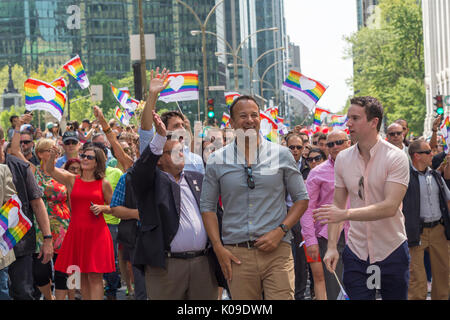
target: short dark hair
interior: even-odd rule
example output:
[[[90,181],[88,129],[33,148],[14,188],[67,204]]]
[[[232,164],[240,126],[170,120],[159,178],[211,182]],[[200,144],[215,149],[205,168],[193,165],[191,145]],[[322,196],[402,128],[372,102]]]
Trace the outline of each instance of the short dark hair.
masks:
[[[91,123],[89,119],[83,119],[82,122],[85,123],[90,124]]]
[[[9,119],[10,123],[13,124],[14,119],[19,118],[17,115],[12,115]]]
[[[318,141],[321,140],[327,139],[327,135],[325,133],[321,132],[317,132],[315,133],[314,133],[312,137],[313,139],[318,137]]]
[[[422,139],[417,139],[410,143],[409,147],[408,148],[408,152],[411,158],[412,159],[413,159],[413,155],[418,152],[421,151],[421,144],[426,141]]]
[[[260,107],[258,103],[254,97],[247,95],[244,95],[240,96],[234,100],[230,107],[230,117],[233,118],[233,109],[238,102],[244,100],[250,100],[254,102],[258,107],[259,110],[260,108]]]
[[[377,126],[377,131],[379,132],[380,130],[383,118],[383,107],[381,103],[375,98],[370,96],[364,96],[360,97],[355,97],[350,100],[351,104],[357,105],[363,107],[365,110],[368,122],[374,118],[378,118],[379,120]]]
[[[168,123],[171,118],[174,117],[178,117],[184,121],[184,115],[177,111],[168,111],[163,113],[162,113],[160,117],[163,123],[165,124],[166,128],[168,127]]]
[[[310,151],[308,153],[308,158],[311,153],[319,153],[321,155],[322,159],[326,160],[327,158],[326,154],[320,149],[315,147],[315,148],[310,149]]]
[[[291,133],[289,133],[285,138],[286,144],[288,144],[290,138],[294,137],[298,137],[302,142],[303,145],[303,139],[300,134],[293,132]]]

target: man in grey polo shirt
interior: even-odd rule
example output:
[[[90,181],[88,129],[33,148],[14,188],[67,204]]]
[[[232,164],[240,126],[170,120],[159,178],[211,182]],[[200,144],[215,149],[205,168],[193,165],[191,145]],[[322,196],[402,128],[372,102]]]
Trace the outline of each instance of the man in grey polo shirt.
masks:
[[[200,205],[204,224],[224,274],[228,282],[232,298],[237,300],[242,299],[261,300],[264,292],[264,299],[294,299],[294,267],[290,242],[292,237],[290,229],[300,218],[308,206],[308,196],[303,180],[292,155],[286,147],[266,141],[259,133],[260,127],[260,116],[258,103],[251,96],[241,96],[235,100],[230,108],[231,117],[230,122],[235,132],[236,140],[213,153],[208,160],[202,189]],[[216,206],[220,195],[223,204],[222,237],[220,236],[216,213]],[[286,191],[290,194],[294,203],[288,213],[285,205]]]

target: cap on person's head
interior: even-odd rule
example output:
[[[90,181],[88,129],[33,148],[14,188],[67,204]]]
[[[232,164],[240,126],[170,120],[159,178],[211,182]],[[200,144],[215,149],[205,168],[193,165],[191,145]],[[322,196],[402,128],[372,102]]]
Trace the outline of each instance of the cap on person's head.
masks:
[[[88,119],[83,119],[82,122],[85,123],[90,124],[90,120]]]
[[[71,140],[79,142],[78,136],[77,136],[76,132],[72,131],[66,131],[63,136],[63,138],[62,140],[64,144],[67,141]]]
[[[55,124],[51,122],[49,122],[49,124],[48,122],[46,126],[48,130],[53,129],[51,128],[55,127]]]

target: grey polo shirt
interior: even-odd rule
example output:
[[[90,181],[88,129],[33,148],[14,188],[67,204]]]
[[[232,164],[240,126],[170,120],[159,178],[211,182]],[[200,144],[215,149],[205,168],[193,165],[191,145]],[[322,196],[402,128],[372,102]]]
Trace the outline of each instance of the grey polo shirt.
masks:
[[[428,170],[424,174],[419,171],[413,166],[412,167],[414,171],[418,172],[418,177],[420,188],[420,217],[423,218],[425,223],[436,221],[440,219],[442,215],[440,210],[439,191],[439,187],[436,181],[432,175],[430,167],[426,169]],[[450,201],[450,192],[443,178],[441,176],[442,183],[444,187],[446,199]]]
[[[261,137],[261,142],[256,151],[256,163],[252,165],[252,171],[255,183],[255,189],[250,189],[247,184],[247,174],[245,168],[245,157],[238,149],[235,141],[216,151],[209,157],[203,182],[200,205],[201,212],[216,212],[217,202],[220,194],[224,210],[222,222],[222,239],[224,244],[232,244],[254,240],[274,229],[284,220],[287,214],[287,210],[285,201],[287,192],[291,195],[293,202],[309,199],[301,174],[289,149],[280,145],[270,142]],[[290,230],[282,240],[290,243],[292,236]]]

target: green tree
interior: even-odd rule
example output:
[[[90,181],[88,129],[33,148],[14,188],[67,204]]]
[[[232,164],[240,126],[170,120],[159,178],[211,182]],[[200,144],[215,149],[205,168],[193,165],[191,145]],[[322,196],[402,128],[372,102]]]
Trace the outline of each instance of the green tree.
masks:
[[[0,113],[0,127],[4,129],[5,137],[7,133],[7,130],[11,125],[9,120],[11,116],[16,115],[21,116],[24,112],[26,107],[20,106],[17,107],[13,106],[10,109],[4,110]]]
[[[424,120],[426,111],[425,102],[424,71],[424,57],[421,7],[415,0],[380,0],[381,18],[381,28],[363,28],[346,39],[350,46],[347,51],[347,57],[352,57],[354,64],[354,77],[348,82],[358,96],[370,95],[379,99],[384,107],[388,124],[399,118],[404,118],[408,121],[411,132],[415,135],[420,135],[423,131]]]

